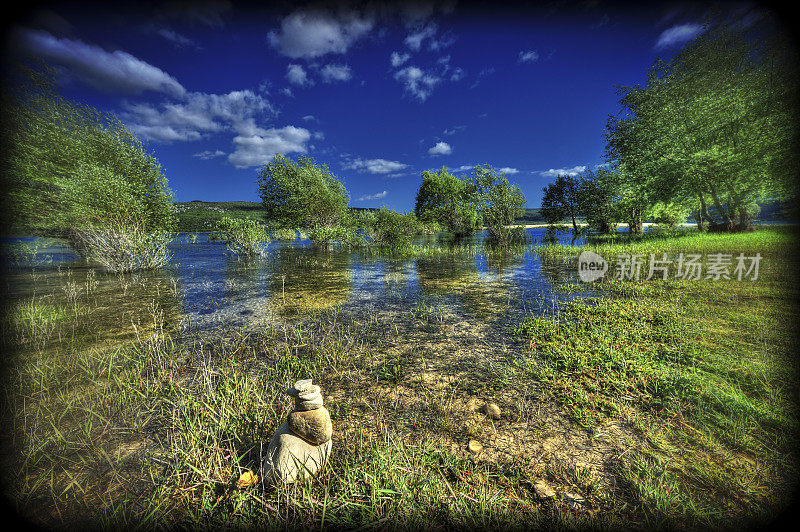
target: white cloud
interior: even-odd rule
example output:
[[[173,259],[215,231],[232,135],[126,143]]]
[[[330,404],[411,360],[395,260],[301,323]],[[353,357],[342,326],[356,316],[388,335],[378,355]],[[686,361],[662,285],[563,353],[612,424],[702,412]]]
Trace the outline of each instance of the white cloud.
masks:
[[[319,120],[315,117],[312,115],[306,115],[302,117],[302,121],[303,120],[307,122],[319,122]]]
[[[315,58],[331,53],[343,54],[357,40],[368,33],[374,27],[374,22],[371,18],[359,16],[356,12],[335,17],[329,14],[317,11],[296,11],[282,20],[280,31],[271,31],[268,35],[269,43],[283,54],[292,58]]]
[[[410,59],[411,55],[408,53],[400,54],[397,52],[392,52],[390,59],[392,67],[399,67]]]
[[[219,150],[213,151],[205,151],[193,154],[193,156],[206,160],[226,155],[225,151]]]
[[[302,65],[296,64],[289,64],[287,67],[286,79],[292,84],[299,86],[304,86],[313,84],[313,82],[308,78],[307,74]]]
[[[546,177],[556,177],[559,175],[565,175],[574,176],[579,174],[585,171],[587,167],[584,165],[582,166],[575,166],[571,168],[550,169],[546,171],[539,172],[539,175]]]
[[[190,93],[181,103],[165,103],[158,107],[146,103],[126,104],[119,117],[134,131],[146,139],[165,142],[197,140],[207,134],[227,130],[233,130],[241,134],[248,134],[254,130],[255,117],[276,115],[276,111],[264,97],[249,90],[231,92],[226,94]]]
[[[479,165],[471,164],[473,165],[463,165],[459,167],[451,169],[452,172],[461,172],[470,171],[474,169],[474,168]]]
[[[689,24],[676,25],[662,32],[659,37],[654,47],[656,49],[661,49],[689,41],[703,31],[702,25],[689,23]]]
[[[63,38],[57,38],[45,31],[25,29],[18,33],[18,41],[25,50],[41,58],[66,67],[71,75],[103,91],[139,94],[145,91],[155,91],[178,97],[185,96],[186,89],[173,77],[156,67],[120,50],[109,52],[97,46],[74,40]]]
[[[228,156],[229,162],[238,168],[245,168],[265,164],[277,154],[285,154],[295,152],[306,153],[307,149],[305,145],[312,136],[308,130],[291,126],[287,126],[280,129],[273,128],[267,129],[256,128],[252,134],[248,136],[241,135],[234,137],[233,142],[236,150]]]
[[[424,26],[416,28],[413,32],[408,34],[404,41],[407,47],[414,51],[418,51],[422,48],[423,41],[428,40],[428,49],[432,51],[437,51],[452,45],[455,41],[455,37],[450,33],[444,35],[436,39],[437,25],[435,22],[430,22]]]
[[[519,173],[519,170],[515,168],[507,167],[502,167],[504,168],[499,168],[498,171],[505,174],[513,175]]]
[[[357,201],[365,201],[382,199],[386,197],[388,193],[386,190],[382,191],[382,192],[370,195],[364,195],[358,198]]]
[[[352,77],[352,73],[351,69],[348,65],[328,64],[321,69],[320,73],[325,83],[331,83],[335,81],[349,81]]]
[[[414,66],[409,66],[395,73],[394,78],[405,85],[405,89],[421,101],[425,101],[429,97],[432,92],[434,87],[441,81],[441,78],[426,73]]]
[[[149,29],[179,47],[190,46],[195,48],[199,48],[199,44],[195,41],[184,36],[166,27],[158,27],[154,26]]]
[[[463,69],[459,67],[456,67],[450,77],[450,81],[456,82],[460,80],[464,77],[465,74]]]
[[[530,51],[519,51],[518,62],[522,63],[529,62],[535,62],[539,60],[539,55],[537,51],[528,50]]]
[[[343,165],[343,169],[349,169],[375,174],[387,174],[407,168],[409,165],[396,161],[392,161],[384,159],[377,159],[365,160],[358,158],[357,159],[350,161]]]
[[[404,42],[409,48],[415,51],[419,51],[423,40],[427,38],[433,38],[437,30],[437,25],[433,21],[420,29],[408,35]]]
[[[452,151],[452,147],[448,143],[444,142],[438,142],[436,145],[428,150],[428,153],[432,155],[449,155]]]

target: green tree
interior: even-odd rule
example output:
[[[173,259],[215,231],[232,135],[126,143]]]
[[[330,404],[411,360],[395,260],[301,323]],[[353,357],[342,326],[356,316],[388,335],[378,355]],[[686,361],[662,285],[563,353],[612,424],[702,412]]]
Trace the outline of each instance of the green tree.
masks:
[[[478,202],[478,211],[489,233],[489,242],[504,247],[515,242],[524,241],[524,229],[521,233],[517,228],[510,227],[524,212],[526,201],[525,196],[517,185],[510,184],[507,178],[489,165],[484,165],[473,170],[472,177]]]
[[[607,156],[618,163],[624,163],[631,179],[651,191],[653,201],[678,202],[695,210],[700,225],[707,221],[716,229],[746,229],[750,226],[757,201],[796,197],[798,132],[796,126],[798,117],[796,51],[786,35],[767,14],[754,17],[751,13],[726,20],[712,18],[706,23],[703,33],[668,61],[658,61],[649,69],[644,86],[620,87],[622,116],[610,118],[606,128]]]
[[[556,181],[543,188],[544,195],[542,200],[540,212],[547,222],[551,226],[566,218],[571,218],[574,233],[578,233],[578,229],[576,221],[578,214],[578,191],[580,184],[580,180],[576,176],[568,175],[558,175]]]
[[[425,171],[422,175],[422,182],[417,192],[414,211],[419,220],[426,222],[437,222],[457,236],[462,236],[474,233],[480,223],[476,201],[476,193],[474,185],[469,179],[465,180],[451,174],[444,167],[437,172]]]
[[[67,237],[75,244],[86,231],[111,229],[121,231],[131,228],[140,233],[172,230],[174,222],[172,195],[158,161],[146,152],[140,140],[113,115],[101,112],[89,106],[64,99],[57,94],[53,71],[44,64],[37,68],[20,67],[4,93],[7,150],[2,154],[8,192],[7,227],[40,235]]]
[[[615,198],[615,183],[609,177],[607,172],[599,172],[595,175],[590,169],[586,169],[580,176],[580,184],[577,194],[579,211],[584,215],[589,228],[602,234],[612,234],[616,229],[616,222],[619,212],[614,202]]]
[[[267,219],[275,222],[284,227],[300,227],[315,230],[331,230],[343,222],[347,216],[347,207],[350,197],[344,186],[330,171],[326,165],[318,165],[312,158],[303,156],[295,162],[277,153],[271,161],[258,170],[257,184]]]

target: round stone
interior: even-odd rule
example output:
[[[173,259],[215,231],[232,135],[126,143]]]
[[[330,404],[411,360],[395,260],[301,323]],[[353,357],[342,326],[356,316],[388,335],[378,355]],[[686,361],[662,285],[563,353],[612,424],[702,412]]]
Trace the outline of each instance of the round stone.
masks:
[[[320,445],[330,440],[332,435],[332,422],[328,411],[323,405],[319,408],[306,411],[295,411],[290,413],[287,419],[288,426],[293,432],[307,441],[315,445]]]
[[[483,445],[479,442],[475,440],[470,440],[468,444],[468,450],[474,454],[478,454],[483,449]]]
[[[294,387],[297,391],[302,392],[306,390],[312,386],[312,383],[313,379],[303,379],[305,380],[300,380],[295,383]]]
[[[486,403],[482,409],[483,413],[489,417],[495,420],[499,420],[501,417],[501,409],[497,404],[493,403]]]
[[[321,395],[318,395],[315,399],[309,400],[305,400],[297,398],[295,400],[295,411],[306,411],[318,409],[323,406],[323,401]]]
[[[313,385],[303,391],[299,391],[298,398],[304,400],[312,400],[319,396],[321,398],[321,389],[318,385]]]
[[[324,465],[330,453],[332,446],[332,439],[321,445],[312,445],[292,432],[287,422],[284,422],[273,436],[269,444],[266,458],[263,467],[265,481],[271,484],[290,483],[314,476]]]

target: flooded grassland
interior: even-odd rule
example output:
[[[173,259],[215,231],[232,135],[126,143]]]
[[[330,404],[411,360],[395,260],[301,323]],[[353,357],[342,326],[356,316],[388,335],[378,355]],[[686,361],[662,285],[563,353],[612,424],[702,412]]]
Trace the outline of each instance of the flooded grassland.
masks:
[[[394,523],[403,526],[588,525],[728,527],[743,520],[763,521],[779,514],[790,500],[796,467],[797,385],[790,324],[796,287],[790,283],[796,263],[790,230],[774,229],[739,235],[694,235],[592,248],[601,253],[758,252],[763,257],[758,281],[664,280],[580,283],[572,243],[565,235],[560,246],[530,246],[512,253],[487,252],[479,240],[454,247],[429,243],[405,256],[388,257],[361,252],[315,250],[303,241],[272,243],[266,259],[238,260],[204,235],[183,235],[172,245],[173,259],[166,269],[122,275],[103,273],[56,245],[39,251],[38,261],[7,270],[3,334],[7,349],[3,417],[5,488],[18,512],[39,523],[217,527],[361,525]],[[245,470],[257,474],[270,436],[291,409],[285,389],[300,378],[311,378],[321,386],[335,426],[331,461],[311,483],[277,488],[237,484]],[[545,231],[528,228],[529,238],[540,239]]]

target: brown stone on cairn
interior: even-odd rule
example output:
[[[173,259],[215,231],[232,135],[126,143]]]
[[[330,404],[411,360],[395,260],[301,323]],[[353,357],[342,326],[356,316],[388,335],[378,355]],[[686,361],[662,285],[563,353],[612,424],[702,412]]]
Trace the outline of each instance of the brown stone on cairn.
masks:
[[[307,441],[315,445],[320,445],[330,440],[332,436],[332,422],[328,410],[323,406],[315,409],[303,411],[296,410],[290,413],[287,420],[289,427],[293,432]]]

